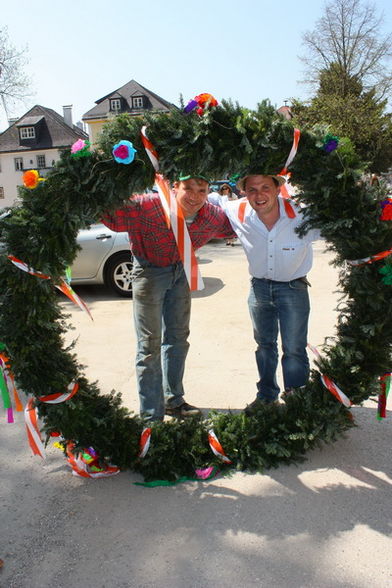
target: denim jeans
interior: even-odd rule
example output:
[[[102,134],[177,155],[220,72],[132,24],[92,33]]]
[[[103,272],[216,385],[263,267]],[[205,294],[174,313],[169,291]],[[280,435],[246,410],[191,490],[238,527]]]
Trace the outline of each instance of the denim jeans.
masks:
[[[190,290],[182,264],[178,263],[165,267],[159,267],[135,258],[133,272],[133,304],[134,320],[137,339],[136,368],[137,383],[140,402],[140,413],[147,420],[163,420],[165,405],[176,407],[183,403],[184,390],[182,383],[186,358],[189,346],[188,341],[191,303]]]
[[[278,363],[278,346],[277,341],[279,330],[282,344],[282,359],[283,381],[285,389],[304,385],[309,378],[309,362],[306,350],[308,322],[310,309],[308,290],[306,283],[299,279],[287,282],[280,282],[264,279],[252,278],[248,303],[253,326],[254,336],[257,346],[255,354],[259,377],[257,398],[269,402],[275,401],[279,393],[279,387],[277,383],[276,374]]]

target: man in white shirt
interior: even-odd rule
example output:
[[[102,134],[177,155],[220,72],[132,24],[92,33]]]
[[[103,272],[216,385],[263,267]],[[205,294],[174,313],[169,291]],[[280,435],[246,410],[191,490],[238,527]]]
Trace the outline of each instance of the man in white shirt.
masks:
[[[256,359],[259,376],[256,399],[245,411],[250,414],[259,401],[270,403],[276,401],[280,390],[276,378],[278,359],[277,337],[280,330],[282,345],[282,365],[285,394],[289,393],[305,384],[309,376],[309,362],[306,350],[308,323],[310,308],[306,275],[311,268],[313,259],[312,242],[319,238],[319,232],[314,229],[301,238],[294,230],[303,223],[301,211],[293,202],[280,196],[280,186],[286,181],[282,176],[266,175],[248,175],[238,180],[237,187],[246,194],[246,199],[222,205],[246,253],[252,278],[248,303],[257,345]]]

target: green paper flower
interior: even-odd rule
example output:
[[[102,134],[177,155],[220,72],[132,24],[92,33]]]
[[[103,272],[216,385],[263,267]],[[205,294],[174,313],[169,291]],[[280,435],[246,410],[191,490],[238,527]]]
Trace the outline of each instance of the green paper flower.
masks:
[[[382,278],[382,282],[387,285],[392,285],[392,265],[388,264],[389,265],[385,264],[382,268],[379,269],[379,273],[384,274],[384,277]]]

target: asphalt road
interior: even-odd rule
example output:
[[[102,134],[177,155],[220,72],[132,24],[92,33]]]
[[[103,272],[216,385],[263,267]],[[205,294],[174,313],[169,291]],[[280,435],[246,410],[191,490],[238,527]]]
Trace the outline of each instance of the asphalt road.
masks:
[[[209,588],[250,587],[385,588],[392,585],[390,504],[392,477],[390,453],[392,442],[391,416],[381,423],[376,420],[376,405],[370,401],[352,410],[358,427],[337,443],[309,453],[307,461],[299,466],[283,466],[264,475],[239,473],[207,482],[190,482],[171,487],[144,488],[133,484],[141,478],[127,471],[109,479],[87,480],[73,477],[60,451],[50,446],[46,462],[30,454],[22,420],[10,426],[3,421],[0,427],[0,557],[3,561],[0,577],[0,588],[121,588],[134,587]],[[185,377],[186,399],[204,409],[241,409],[255,397],[256,374],[252,333],[246,305],[249,279],[242,247],[227,247],[221,242],[212,242],[197,253],[207,289],[194,295],[192,308],[191,345]],[[77,339],[78,360],[86,366],[86,373],[105,392],[115,389],[122,392],[126,406],[137,412],[133,363],[134,339],[130,300],[113,297],[103,286],[77,289],[92,311],[94,322],[65,299],[61,302],[70,313],[74,329],[67,336],[67,340]],[[315,245],[315,264],[310,276],[312,307],[309,342],[317,346],[334,333],[337,270],[329,265],[331,255],[323,252],[323,242]]]

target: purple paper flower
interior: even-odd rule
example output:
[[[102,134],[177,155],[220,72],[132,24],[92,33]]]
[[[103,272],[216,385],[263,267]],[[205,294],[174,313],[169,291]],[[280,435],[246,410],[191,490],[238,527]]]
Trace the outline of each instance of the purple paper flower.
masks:
[[[338,137],[329,134],[324,138],[323,145],[322,149],[328,153],[330,153],[333,151],[338,147],[339,141]]]
[[[134,148],[132,143],[126,140],[122,140],[115,145],[112,150],[113,157],[117,163],[129,164],[134,160],[135,154],[138,151]]]
[[[338,145],[338,141],[336,140],[331,139],[331,140],[327,142],[324,146],[324,150],[328,153],[329,153],[336,149]]]
[[[189,103],[185,106],[184,111],[185,113],[189,113],[193,110],[198,106],[198,102],[195,100],[193,99],[188,102]]]

